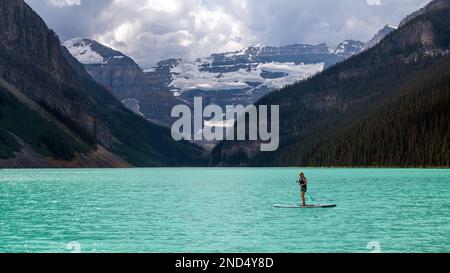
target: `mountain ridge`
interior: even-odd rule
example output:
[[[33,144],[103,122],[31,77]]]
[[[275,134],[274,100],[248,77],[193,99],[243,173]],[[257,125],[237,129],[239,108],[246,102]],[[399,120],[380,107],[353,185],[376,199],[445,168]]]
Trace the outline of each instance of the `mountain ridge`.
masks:
[[[17,166],[17,160],[26,149],[30,160],[19,167],[42,167],[41,164],[52,167],[82,166],[86,167],[141,166],[159,166],[201,164],[203,151],[196,146],[186,142],[176,142],[171,139],[169,130],[147,122],[127,109],[111,95],[109,91],[94,81],[61,44],[56,34],[48,28],[44,21],[22,0],[5,0],[0,2],[0,77],[2,85],[0,91],[0,166]]]
[[[148,77],[134,60],[119,51],[113,49],[103,45],[93,40],[87,39],[76,38],[67,41],[63,44],[69,51],[84,67],[91,76],[98,82],[107,88],[113,93],[115,97],[131,110],[137,114],[142,116],[154,123],[168,127],[175,121],[171,117],[171,110],[175,105],[184,104],[184,102],[172,96],[168,88],[164,88],[156,81]]]
[[[75,38],[67,41],[63,44],[68,50],[84,67],[95,80],[107,88],[129,109],[148,120],[169,128],[175,120],[170,117],[171,109],[176,105],[184,104],[192,107],[195,97],[202,97],[205,104],[215,103],[223,107],[232,104],[247,105],[255,102],[267,93],[285,86],[310,77],[327,67],[332,65],[362,51],[365,43],[352,40],[347,40],[338,45],[336,49],[332,48],[325,44],[312,45],[302,44],[296,44],[280,47],[276,47],[261,45],[255,45],[239,51],[213,54],[205,58],[199,58],[192,62],[179,59],[171,59],[159,62],[157,66],[149,69],[141,69],[133,60],[125,54],[87,38]],[[197,143],[209,148],[213,143]]]
[[[258,44],[250,46],[245,49],[232,52],[216,53],[204,58],[198,58],[194,61],[188,61],[181,59],[172,59],[161,61],[154,67],[142,69],[148,80],[137,80],[129,74],[139,74],[138,65],[130,58],[119,51],[106,47],[91,39],[75,38],[64,43],[74,57],[83,63],[88,72],[95,80],[111,89],[117,98],[123,102],[127,107],[136,113],[154,122],[169,127],[174,120],[167,118],[168,109],[173,107],[175,103],[193,105],[194,98],[201,96],[206,104],[214,103],[224,107],[231,104],[247,105],[254,103],[266,94],[272,91],[308,78],[328,67],[333,65],[361,52],[365,49],[366,43],[353,40],[345,40],[334,48],[324,43],[315,45],[305,44],[295,44],[277,47]],[[164,95],[160,100],[152,98],[159,103],[154,103],[150,100],[143,104],[143,98],[153,90],[163,91]],[[173,103],[168,103],[164,111],[152,109],[161,105],[168,100],[167,94],[173,94],[176,98]],[[126,62],[132,62],[134,66],[134,72],[123,73],[123,67],[127,66]],[[111,82],[116,78],[124,78],[120,85]],[[141,87],[138,91],[133,86],[137,82],[142,82]],[[123,64],[115,66],[109,62]],[[126,75],[133,80],[125,80]],[[150,115],[155,112],[160,114],[154,116]]]
[[[368,41],[365,45],[364,50],[367,50],[375,46],[376,45],[388,35],[397,29],[398,28],[388,25],[386,25],[386,26],[377,32],[372,39]]]
[[[415,18],[387,36],[377,45],[330,68],[306,81],[301,82],[269,94],[260,100],[258,104],[271,105],[280,105],[281,148],[275,153],[258,153],[255,142],[230,143],[221,142],[212,153],[211,165],[230,166],[240,165],[251,166],[347,166],[374,167],[387,166],[410,167],[431,166],[448,167],[450,159],[448,137],[448,126],[441,122],[450,119],[447,107],[443,107],[440,101],[448,101],[446,70],[448,66],[449,44],[450,9],[444,8],[428,11]],[[385,105],[395,105],[402,113],[393,113],[392,117],[402,117],[407,126],[402,125],[403,120],[395,120],[383,114],[386,110]],[[421,86],[432,98],[417,90],[416,86]],[[423,102],[428,100],[434,102],[427,108]],[[427,77],[434,74],[441,75],[426,81]]]

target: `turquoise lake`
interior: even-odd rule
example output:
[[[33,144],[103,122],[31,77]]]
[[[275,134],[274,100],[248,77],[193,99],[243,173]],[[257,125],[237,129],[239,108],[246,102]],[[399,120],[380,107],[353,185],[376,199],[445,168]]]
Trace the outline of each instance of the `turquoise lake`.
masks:
[[[383,252],[450,252],[450,170],[414,169],[296,169],[292,168],[224,169],[181,168],[175,169],[21,170],[0,170],[0,252],[47,252],[68,253],[72,251],[91,252],[251,252],[355,252],[362,253],[379,250]],[[309,188],[315,203],[335,203],[339,207],[328,209],[274,209],[273,204],[299,204],[299,187],[296,183],[298,171],[304,171],[309,181]]]

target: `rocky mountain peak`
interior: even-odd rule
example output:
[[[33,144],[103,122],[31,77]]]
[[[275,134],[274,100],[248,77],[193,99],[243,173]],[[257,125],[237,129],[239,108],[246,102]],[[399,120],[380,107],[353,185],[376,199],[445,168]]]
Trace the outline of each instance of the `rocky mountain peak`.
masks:
[[[77,38],[66,41],[64,44],[73,57],[83,64],[87,72],[98,82],[109,89],[117,99],[123,103],[128,108],[137,114],[157,124],[169,127],[172,122],[170,115],[170,111],[174,105],[180,104],[180,101],[171,94],[168,88],[164,88],[160,82],[165,83],[164,75],[165,69],[158,69],[163,71],[154,71],[155,69],[148,69],[144,70],[132,59],[121,52],[90,39],[80,38]],[[168,64],[172,64],[169,69],[174,66],[171,61],[167,61]]]
[[[412,20],[428,12],[429,12],[450,8],[450,0],[433,0],[427,5],[421,9],[418,9],[420,10],[414,12],[402,20],[399,26],[400,27],[402,27]]]
[[[346,40],[337,46],[336,51],[335,49],[334,54],[347,58],[351,56],[359,53],[364,49],[365,43],[360,41],[350,40]]]
[[[376,33],[372,39],[367,42],[365,46],[365,50],[369,49],[375,46],[376,45],[388,35],[392,32],[396,30],[398,28],[388,25],[387,25],[384,27]]]
[[[67,41],[63,44],[76,59],[81,63],[85,65],[100,64],[105,64],[111,61],[115,60],[126,59],[130,59],[120,52],[99,43],[93,40],[84,38],[75,38]]]

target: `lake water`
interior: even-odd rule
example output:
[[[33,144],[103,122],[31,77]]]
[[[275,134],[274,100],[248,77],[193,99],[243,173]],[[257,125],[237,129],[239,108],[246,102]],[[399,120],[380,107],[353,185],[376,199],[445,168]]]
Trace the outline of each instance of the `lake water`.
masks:
[[[328,209],[274,209],[273,204],[299,204],[299,186],[295,183],[299,169],[202,169],[181,169],[51,170],[0,170],[0,252],[177,252],[369,252],[368,248],[385,252],[450,252],[450,170],[394,169],[304,169],[310,183],[309,188],[315,203],[336,203],[339,207]]]

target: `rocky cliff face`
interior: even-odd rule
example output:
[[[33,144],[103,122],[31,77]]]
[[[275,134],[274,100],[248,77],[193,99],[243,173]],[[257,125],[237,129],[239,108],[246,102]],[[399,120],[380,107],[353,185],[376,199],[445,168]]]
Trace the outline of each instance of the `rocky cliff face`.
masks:
[[[62,55],[58,38],[54,32],[49,30],[41,18],[34,13],[30,7],[20,0],[6,0],[0,2],[0,77],[13,84],[31,98],[46,108],[61,113],[77,127],[82,128],[90,137],[98,139],[103,145],[108,146],[111,142],[111,134],[105,131],[101,132],[97,129],[103,127],[89,108],[87,94],[80,87],[80,83]]]
[[[132,59],[118,51],[112,49],[89,39],[80,39],[76,38],[65,42],[64,45],[77,60],[82,63],[89,74],[98,82],[110,89],[116,98],[124,103],[129,109],[151,121],[165,126],[170,127],[173,121],[170,117],[171,109],[175,106],[183,102],[174,97],[167,87],[157,79],[153,79],[146,75],[143,71]]]
[[[38,167],[43,163],[47,166],[81,166],[85,167],[110,166],[169,166],[195,164],[201,164],[202,150],[190,143],[173,141],[168,130],[147,121],[127,109],[104,87],[95,82],[80,63],[72,57],[66,48],[62,47],[58,38],[53,31],[49,30],[43,20],[22,0],[2,0],[0,6],[0,166]]]
[[[297,44],[293,45],[278,47],[259,45],[252,46],[246,49],[241,51],[217,54],[210,55],[211,57],[201,60],[203,63],[201,66],[200,70],[215,73],[222,73],[236,71],[243,68],[246,69],[255,64],[264,63],[280,62],[281,63],[291,62],[296,64],[305,63],[307,64],[323,62],[327,65],[331,65],[338,61],[339,57],[336,57],[332,49],[326,44],[313,45],[303,44]]]

